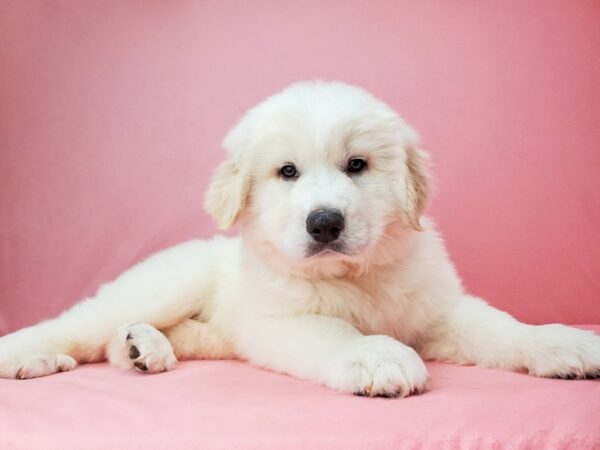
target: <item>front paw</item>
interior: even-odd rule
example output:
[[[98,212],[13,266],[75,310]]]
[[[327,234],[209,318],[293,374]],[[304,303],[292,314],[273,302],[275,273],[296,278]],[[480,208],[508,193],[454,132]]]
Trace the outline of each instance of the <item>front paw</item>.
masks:
[[[342,392],[371,397],[402,397],[421,392],[425,389],[428,378],[428,374],[425,365],[422,360],[413,349],[388,336],[375,335],[361,337],[351,343],[326,366],[324,384]]]
[[[170,342],[160,331],[148,324],[142,323],[132,323],[121,327],[107,346],[107,358],[113,366],[142,372],[155,373],[171,370],[175,367],[177,361]]]
[[[531,375],[543,377],[562,378],[569,379],[600,378],[600,337],[592,332],[557,324],[535,326],[529,336],[528,353],[526,367]]]

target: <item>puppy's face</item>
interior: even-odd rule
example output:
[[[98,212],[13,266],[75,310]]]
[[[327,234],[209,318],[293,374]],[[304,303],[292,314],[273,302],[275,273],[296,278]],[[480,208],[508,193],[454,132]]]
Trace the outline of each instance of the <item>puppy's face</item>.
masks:
[[[222,228],[226,228],[239,219],[243,226],[244,237],[256,245],[279,254],[291,262],[306,265],[325,260],[360,260],[368,257],[385,240],[387,227],[393,223],[419,229],[418,218],[425,206],[429,188],[423,153],[416,149],[414,132],[388,107],[361,89],[337,83],[312,82],[294,85],[264,102],[249,112],[225,139],[224,146],[230,151],[230,157],[217,171],[207,194],[206,207]]]

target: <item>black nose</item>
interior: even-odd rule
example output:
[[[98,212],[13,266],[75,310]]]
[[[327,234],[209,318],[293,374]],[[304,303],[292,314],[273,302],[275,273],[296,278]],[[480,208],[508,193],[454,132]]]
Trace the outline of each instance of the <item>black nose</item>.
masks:
[[[344,228],[344,218],[340,211],[336,209],[320,209],[311,212],[308,216],[306,222],[306,228],[308,233],[317,241],[323,243],[327,243],[337,240]]]

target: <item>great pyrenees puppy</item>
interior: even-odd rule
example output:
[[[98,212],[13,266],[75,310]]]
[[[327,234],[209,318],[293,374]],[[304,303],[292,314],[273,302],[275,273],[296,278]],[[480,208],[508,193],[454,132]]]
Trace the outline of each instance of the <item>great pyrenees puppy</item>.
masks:
[[[241,358],[256,365],[326,385],[338,391],[368,396],[401,397],[423,391],[429,377],[423,359],[523,371],[541,377],[588,378],[600,376],[600,336],[558,324],[534,326],[523,323],[464,292],[461,282],[431,221],[421,216],[430,199],[431,185],[427,154],[419,148],[415,132],[388,106],[360,88],[334,82],[307,82],[295,84],[250,110],[224,140],[228,158],[217,168],[205,198],[205,207],[223,230],[238,222],[241,237],[187,242],[149,257],[100,289],[95,297],[85,300],[56,318],[0,338],[0,377],[23,379],[74,369],[78,363],[106,360],[117,367],[152,373],[173,369],[178,359]]]

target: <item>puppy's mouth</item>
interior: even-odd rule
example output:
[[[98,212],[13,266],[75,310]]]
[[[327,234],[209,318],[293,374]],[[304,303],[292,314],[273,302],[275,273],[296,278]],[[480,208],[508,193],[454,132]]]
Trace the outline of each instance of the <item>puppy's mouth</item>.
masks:
[[[307,248],[305,253],[305,257],[308,258],[320,256],[325,256],[346,255],[348,250],[345,244],[339,241],[328,243],[320,243],[316,242],[309,244]]]

